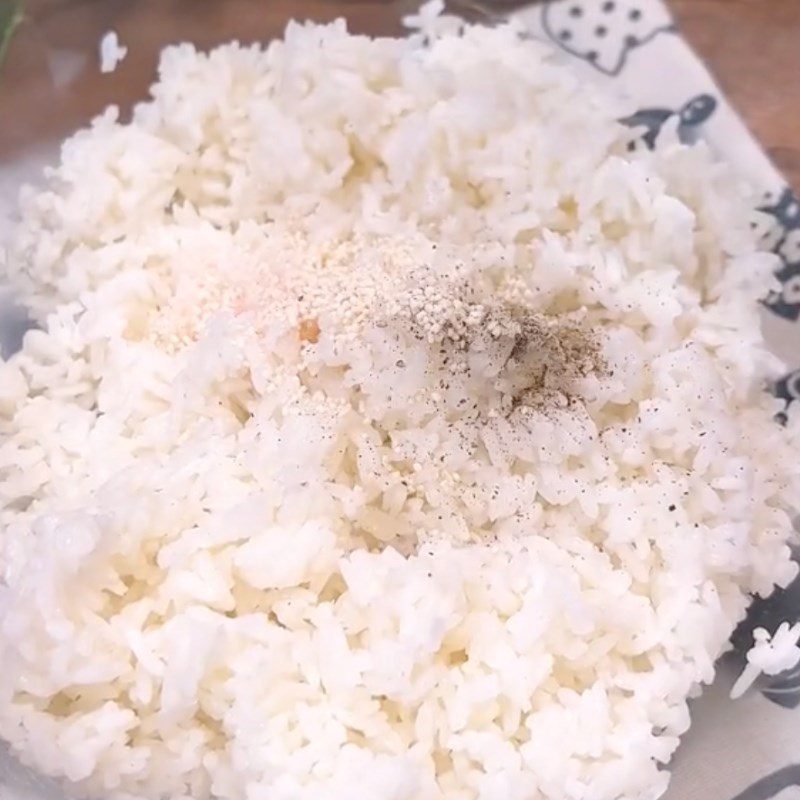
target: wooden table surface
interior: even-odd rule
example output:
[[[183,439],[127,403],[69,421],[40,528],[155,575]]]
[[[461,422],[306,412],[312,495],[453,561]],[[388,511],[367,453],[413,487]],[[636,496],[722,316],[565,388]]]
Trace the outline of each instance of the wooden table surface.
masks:
[[[413,7],[418,0],[27,0],[28,13],[41,24],[22,27],[10,46],[0,86],[0,160],[29,142],[31,134],[45,124],[62,124],[61,136],[116,99],[123,84],[131,97],[142,97],[152,78],[156,52],[166,42],[187,37],[204,47],[251,31],[253,39],[278,34],[288,16],[295,14],[325,19],[347,12],[357,30],[386,32],[386,19],[398,16],[385,10],[388,5]],[[800,186],[800,0],[668,0],[684,33],[706,61],[759,140],[798,190]],[[83,48],[94,66],[98,37],[112,26],[118,30],[122,41],[131,44],[137,58],[129,58],[111,80],[94,68],[83,70],[79,79],[55,93],[51,87],[52,55]],[[486,5],[515,3],[519,0],[481,0]],[[69,64],[58,67],[64,73]]]

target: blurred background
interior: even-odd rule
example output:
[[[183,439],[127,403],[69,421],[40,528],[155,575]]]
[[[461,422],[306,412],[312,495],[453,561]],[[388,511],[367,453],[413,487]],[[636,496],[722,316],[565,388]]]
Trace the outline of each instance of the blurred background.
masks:
[[[246,41],[264,40],[280,34],[288,16],[327,20],[346,14],[354,31],[374,33],[397,33],[400,17],[418,7],[417,0],[131,0],[0,0],[0,30],[17,14],[23,17],[9,41],[0,78],[0,163],[31,144],[32,132],[41,138],[65,135],[111,102],[125,103],[144,97],[153,77],[158,52],[165,43],[188,40],[204,48],[234,38]],[[800,188],[800,0],[667,0],[678,26],[708,64],[759,140],[796,188]],[[98,41],[104,32],[114,28],[130,53],[112,78],[98,70]],[[503,13],[527,4],[513,0],[462,0],[453,4],[480,16],[482,11]]]

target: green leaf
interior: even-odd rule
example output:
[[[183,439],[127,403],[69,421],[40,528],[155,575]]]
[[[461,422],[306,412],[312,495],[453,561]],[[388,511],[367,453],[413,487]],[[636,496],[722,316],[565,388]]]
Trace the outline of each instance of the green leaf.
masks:
[[[0,0],[0,65],[2,65],[8,47],[15,30],[23,20],[24,16],[21,0]]]

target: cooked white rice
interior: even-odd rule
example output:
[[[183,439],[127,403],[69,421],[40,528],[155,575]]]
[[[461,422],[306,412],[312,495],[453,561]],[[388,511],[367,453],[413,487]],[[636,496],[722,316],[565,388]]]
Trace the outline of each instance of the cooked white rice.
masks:
[[[126,56],[128,51],[127,47],[121,45],[116,31],[108,31],[102,37],[99,44],[100,68],[102,73],[110,73],[115,71],[119,64]]]
[[[772,420],[780,405],[763,388],[781,367],[763,345],[756,302],[769,286],[773,261],[755,250],[740,186],[703,146],[684,147],[666,130],[655,152],[628,148],[632,133],[614,121],[627,110],[555,63],[544,45],[520,41],[511,27],[376,40],[349,35],[342,24],[294,25],[266,48],[229,45],[204,55],[185,45],[166,49],[152,96],[124,125],[113,108],[66,143],[43,191],[23,197],[22,220],[5,266],[41,325],[0,369],[0,734],[25,764],[68,781],[70,792],[101,798],[222,798],[256,800],[608,800],[657,797],[667,785],[666,764],[689,725],[686,698],[714,676],[714,664],[754,593],[766,594],[795,576],[787,544],[792,500],[799,494],[797,414],[782,429]]]
[[[746,654],[747,664],[731,690],[731,698],[741,697],[762,674],[775,675],[791,670],[800,663],[800,623],[790,626],[789,622],[782,622],[773,634],[761,627],[756,628],[753,633],[754,645]]]

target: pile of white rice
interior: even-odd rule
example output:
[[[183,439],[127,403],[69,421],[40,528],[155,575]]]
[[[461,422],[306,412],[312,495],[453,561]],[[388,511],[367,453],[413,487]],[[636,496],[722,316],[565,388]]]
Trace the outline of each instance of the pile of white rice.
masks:
[[[658,797],[669,779],[664,767],[689,725],[686,698],[714,676],[714,663],[751,599],[794,577],[789,548],[791,501],[800,494],[798,418],[792,409],[785,429],[772,420],[780,404],[763,390],[780,366],[764,347],[755,301],[769,288],[773,259],[756,251],[740,186],[702,147],[684,147],[667,129],[654,152],[629,146],[634,134],[614,121],[630,111],[556,64],[545,46],[520,40],[511,26],[376,40],[349,35],[342,24],[295,25],[266,48],[229,45],[203,55],[187,45],[166,49],[152,96],[124,125],[113,108],[67,142],[42,191],[27,194],[6,268],[41,326],[0,369],[0,735],[25,764],[68,781],[70,793],[101,798],[221,798],[233,800],[610,800]]]

